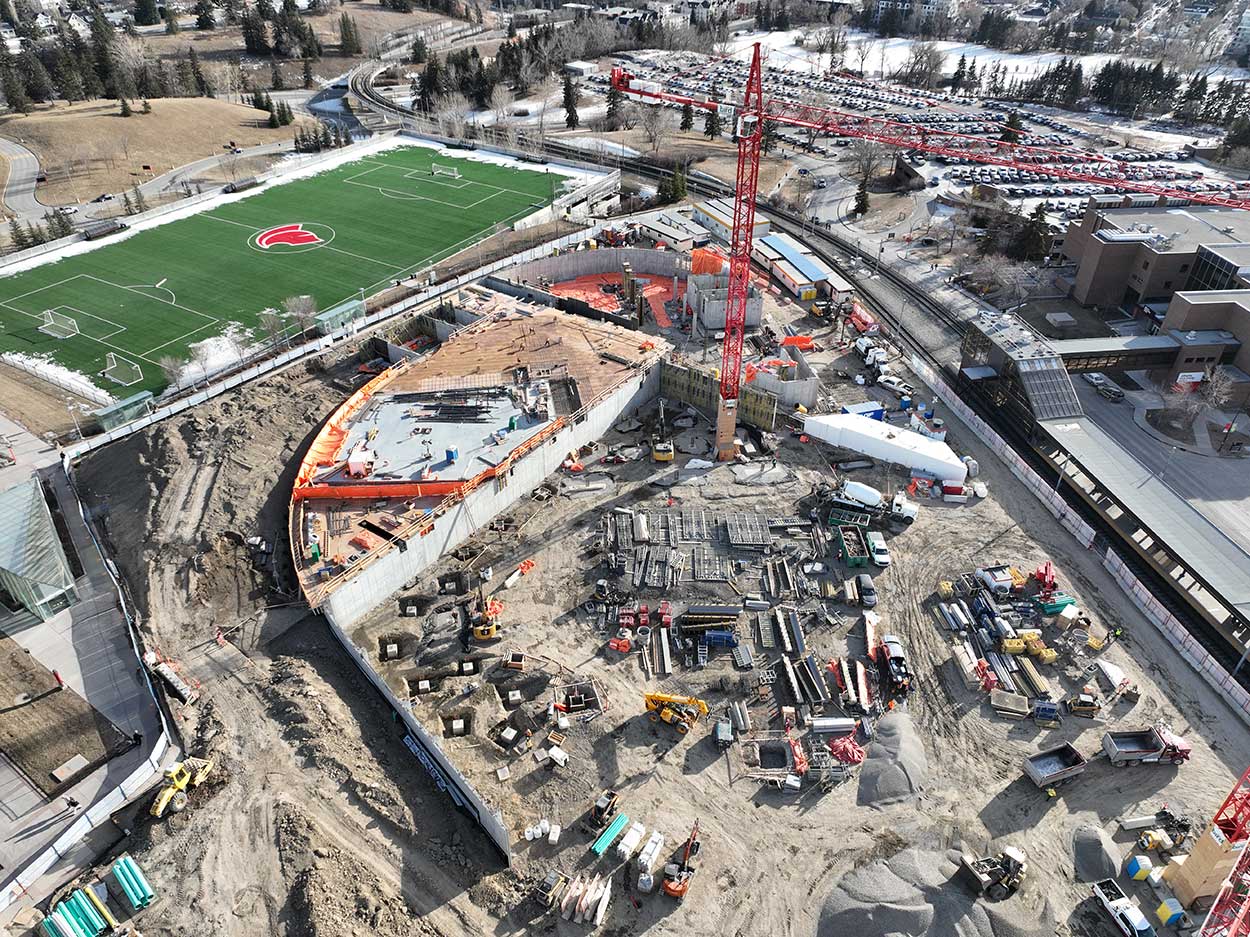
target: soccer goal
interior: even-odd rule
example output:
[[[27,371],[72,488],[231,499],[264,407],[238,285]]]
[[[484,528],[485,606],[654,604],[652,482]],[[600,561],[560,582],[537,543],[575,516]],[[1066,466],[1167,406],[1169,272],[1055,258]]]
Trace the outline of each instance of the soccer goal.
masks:
[[[462,177],[458,169],[454,167],[442,165],[436,163],[432,163],[431,170],[432,175],[443,175],[458,179]]]
[[[80,334],[76,319],[69,315],[52,310],[46,310],[41,314],[42,321],[38,331],[57,339],[67,339]]]
[[[144,378],[140,367],[137,363],[109,351],[106,355],[106,367],[102,375],[115,383],[124,386],[130,386],[140,382]]]

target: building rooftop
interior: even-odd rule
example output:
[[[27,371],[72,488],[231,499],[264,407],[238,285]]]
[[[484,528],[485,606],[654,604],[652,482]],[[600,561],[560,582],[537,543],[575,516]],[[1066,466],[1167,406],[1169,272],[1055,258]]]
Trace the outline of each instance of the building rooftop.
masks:
[[[1150,241],[1157,252],[1192,252],[1200,245],[1242,244],[1250,240],[1250,213],[1216,207],[1187,206],[1117,209],[1104,209],[1101,213],[1101,227],[1094,235],[1104,241],[1129,240]]]
[[[1203,346],[1224,344],[1229,345],[1241,345],[1240,341],[1232,332],[1225,330],[1188,330],[1170,329],[1167,335],[1178,343],[1185,346]]]
[[[1219,244],[1203,245],[1206,250],[1233,265],[1240,272],[1250,267],[1250,243],[1232,243],[1228,244],[1218,243]]]
[[[1039,424],[1083,466],[1097,478],[1099,485],[1155,535],[1159,542],[1167,544],[1168,550],[1244,618],[1250,618],[1250,555],[1189,503],[1133,457],[1091,420],[1084,418],[1044,421]]]
[[[1164,335],[1136,335],[1118,336],[1114,335],[1076,339],[1050,340],[1050,346],[1061,356],[1068,356],[1137,351],[1165,350],[1176,349],[1179,343],[1177,339]]]
[[[22,580],[48,594],[60,592],[72,586],[73,582],[51,515],[38,480],[31,478],[0,492],[0,517],[5,518],[0,530],[0,571]]]

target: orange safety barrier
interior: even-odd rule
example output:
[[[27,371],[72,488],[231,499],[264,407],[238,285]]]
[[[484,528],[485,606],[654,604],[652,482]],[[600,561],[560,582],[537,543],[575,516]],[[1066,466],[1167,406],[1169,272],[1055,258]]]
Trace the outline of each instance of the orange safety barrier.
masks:
[[[728,260],[717,251],[704,248],[697,248],[692,251],[691,258],[691,273],[696,275],[705,274],[720,275],[723,271]]]
[[[808,335],[796,335],[783,337],[781,344],[785,347],[795,347],[805,351],[814,349],[814,341],[812,336]]]
[[[337,455],[348,434],[347,424],[352,416],[360,410],[378,388],[390,381],[395,369],[387,369],[356,390],[330,417],[326,425],[313,442],[301,463],[295,484],[296,491],[311,482],[318,467],[333,465],[337,459]]]

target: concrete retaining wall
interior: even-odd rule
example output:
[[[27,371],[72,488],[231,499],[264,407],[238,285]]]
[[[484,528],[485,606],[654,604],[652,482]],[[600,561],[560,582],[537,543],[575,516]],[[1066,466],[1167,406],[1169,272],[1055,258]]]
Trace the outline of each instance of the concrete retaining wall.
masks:
[[[664,397],[696,408],[711,418],[715,416],[719,398],[719,382],[712,372],[667,361],[661,364],[661,379],[660,392]],[[775,425],[779,405],[776,397],[751,385],[743,386],[739,401],[738,418],[740,422],[765,431],[772,431]]]
[[[518,283],[523,280],[537,282],[542,278],[557,282],[583,276],[610,273],[621,273],[624,263],[630,263],[633,273],[644,276],[686,277],[689,271],[689,260],[674,251],[628,248],[607,248],[569,253],[556,257],[549,257],[518,265],[507,271],[507,280]]]
[[[488,805],[442,750],[434,734],[426,730],[409,708],[407,700],[399,698],[372,665],[368,654],[354,643],[348,633],[348,628],[492,519],[530,493],[561,464],[568,452],[601,437],[621,416],[633,412],[655,397],[659,391],[660,367],[653,366],[628,380],[545,444],[521,458],[503,485],[491,481],[470,494],[447,514],[437,520],[429,532],[408,542],[406,550],[392,549],[335,590],[321,607],[333,631],[357,666],[384,697],[408,730],[405,743],[453,803],[477,821],[504,857],[510,859],[510,838],[500,813]]]

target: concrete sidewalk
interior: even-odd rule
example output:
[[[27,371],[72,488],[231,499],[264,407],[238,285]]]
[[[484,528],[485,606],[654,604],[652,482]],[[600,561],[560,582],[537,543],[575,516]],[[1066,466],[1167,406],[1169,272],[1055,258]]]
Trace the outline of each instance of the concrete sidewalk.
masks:
[[[82,519],[64,471],[54,465],[43,473],[56,495],[85,574],[76,581],[80,602],[43,623],[30,614],[6,615],[0,622],[0,628],[45,667],[59,671],[69,691],[77,694],[134,741],[133,746],[56,797],[49,800],[6,761],[0,758],[0,882],[7,882],[67,830],[94,803],[115,789],[147,761],[163,729],[159,711],[131,646],[128,628],[110,575]],[[48,873],[49,882],[73,873],[75,862],[90,862],[95,854],[92,850],[72,849]],[[166,765],[179,753],[173,747],[165,761]],[[142,792],[138,789],[124,791],[129,798]]]

